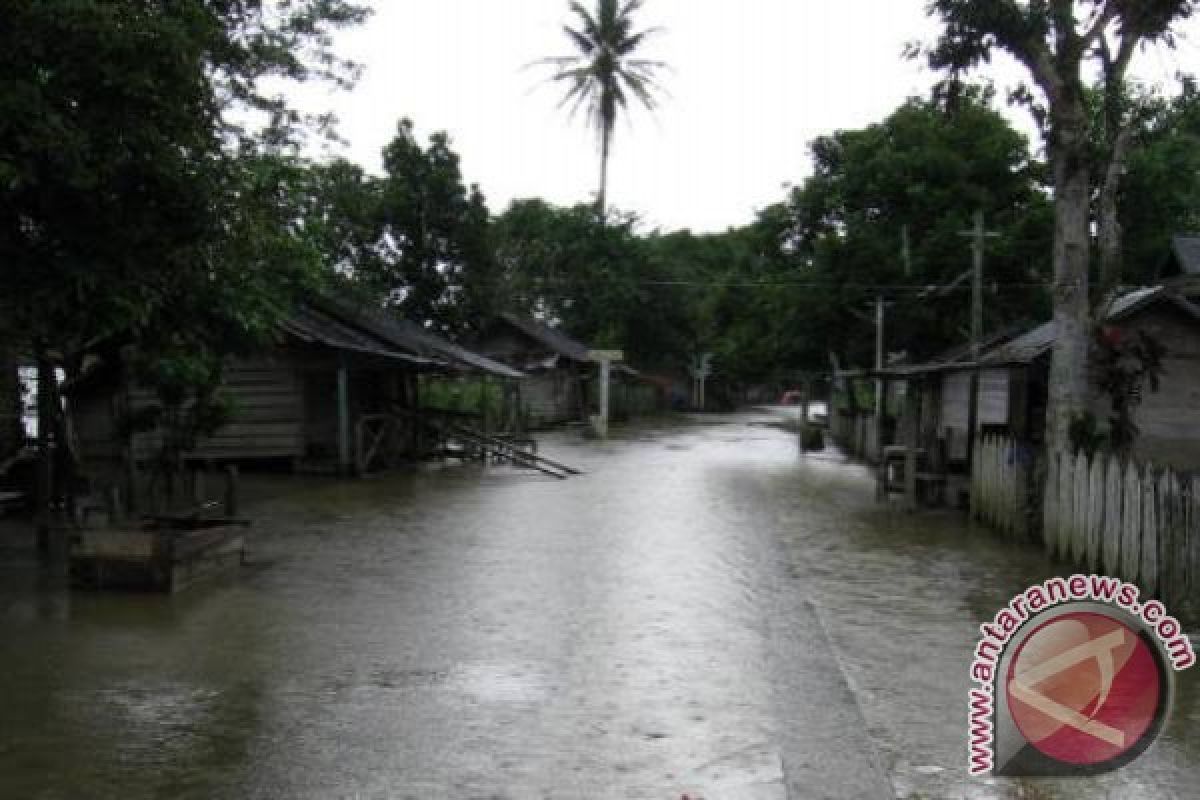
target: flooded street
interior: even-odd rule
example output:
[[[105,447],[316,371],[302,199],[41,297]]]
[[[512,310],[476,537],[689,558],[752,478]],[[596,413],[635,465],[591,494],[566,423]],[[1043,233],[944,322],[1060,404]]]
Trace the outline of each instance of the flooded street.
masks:
[[[566,482],[498,466],[433,468],[353,482],[287,476],[262,480],[248,546],[252,564],[236,576],[174,596],[72,593],[15,546],[0,553],[0,798],[428,798],[792,798],[1193,797],[1200,782],[1200,682],[1185,672],[1168,732],[1144,757],[1119,773],[1083,782],[1017,783],[966,779],[966,673],[978,626],[1022,588],[1057,571],[1035,548],[1016,549],[950,511],[909,516],[874,504],[870,476],[833,453],[800,456],[795,440],[761,412],[651,424],[620,431],[604,445],[563,433],[544,438],[542,452],[587,472]]]

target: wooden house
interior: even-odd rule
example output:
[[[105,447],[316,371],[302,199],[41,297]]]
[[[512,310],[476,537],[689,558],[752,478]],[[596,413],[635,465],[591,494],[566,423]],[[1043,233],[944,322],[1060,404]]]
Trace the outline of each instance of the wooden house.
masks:
[[[589,357],[590,348],[557,328],[531,318],[506,313],[500,315],[485,327],[475,343],[475,350],[526,375],[520,383],[521,401],[530,428],[541,427],[586,419],[588,404],[587,382],[596,371]]]
[[[370,468],[376,460],[400,451],[412,455],[420,442],[415,416],[419,413],[418,376],[421,372],[480,371],[513,381],[521,373],[461,348],[409,322],[333,300],[320,299],[302,305],[281,326],[275,344],[251,355],[230,359],[224,369],[221,393],[232,405],[232,419],[212,436],[199,440],[185,458],[202,462],[279,461],[302,467],[350,473]],[[85,465],[111,464],[127,457],[140,464],[153,459],[163,443],[159,432],[138,433],[125,442],[117,433],[123,412],[156,402],[150,391],[127,385],[119,365],[90,370],[65,388],[78,452]]]
[[[970,387],[972,372],[980,376],[975,434],[1001,433],[1038,446],[1043,440],[1050,358],[1055,338],[1055,324],[1050,321],[986,349],[976,364],[965,354],[920,365],[884,370],[881,375],[890,382],[904,382],[913,400],[909,412],[916,415],[918,446],[942,450],[950,462],[962,462],[966,458],[970,410]],[[1141,431],[1134,449],[1139,458],[1186,469],[1200,469],[1200,308],[1169,288],[1155,287],[1127,293],[1113,303],[1105,322],[1125,335],[1144,330],[1167,348],[1158,392],[1146,391],[1133,421]],[[1095,412],[1102,421],[1107,415],[1104,397],[1097,397]],[[906,438],[903,424],[898,424],[897,438]]]
[[[1191,235],[1178,235],[1173,237],[1171,251],[1163,272],[1165,276],[1165,285],[1182,295],[1194,303],[1200,303],[1200,233]]]
[[[648,374],[624,364],[615,364],[612,369],[611,413],[614,421],[621,421],[662,411],[670,407],[671,397],[671,388],[669,383],[659,376]]]

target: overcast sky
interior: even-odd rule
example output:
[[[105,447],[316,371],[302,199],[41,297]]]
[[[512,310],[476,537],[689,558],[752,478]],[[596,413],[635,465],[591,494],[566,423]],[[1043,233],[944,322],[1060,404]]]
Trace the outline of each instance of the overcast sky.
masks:
[[[809,171],[807,144],[818,135],[879,121],[911,94],[925,94],[937,76],[901,55],[906,41],[933,38],[937,28],[924,16],[924,0],[647,0],[641,26],[662,25],[666,32],[649,42],[644,53],[672,65],[663,78],[670,92],[653,115],[638,108],[617,129],[610,175],[610,204],[641,215],[649,227],[714,231],[751,222],[755,210],[783,198],[785,183],[800,183]],[[365,65],[367,71],[352,93],[304,89],[297,99],[305,107],[335,111],[348,146],[334,151],[378,173],[381,147],[393,136],[398,118],[410,116],[423,140],[432,131],[447,130],[462,161],[466,181],[480,184],[496,214],[515,198],[537,196],[564,206],[590,200],[598,182],[597,144],[581,113],[573,122],[557,107],[561,88],[544,82],[545,70],[523,68],[538,58],[570,52],[560,26],[568,21],[567,0],[374,0],[375,14],[364,27],[338,36],[336,51]],[[1141,57],[1137,71],[1147,80],[1166,81],[1181,67],[1200,68],[1200,37],[1193,35],[1174,52],[1157,52]],[[993,71],[1004,84],[1020,73],[1013,65],[1000,62]],[[1025,130],[1029,126],[1019,110],[1013,116]]]

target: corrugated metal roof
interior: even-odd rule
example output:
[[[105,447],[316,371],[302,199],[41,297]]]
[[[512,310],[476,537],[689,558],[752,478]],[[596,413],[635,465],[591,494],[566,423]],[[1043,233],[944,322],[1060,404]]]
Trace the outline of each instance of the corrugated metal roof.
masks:
[[[985,364],[1019,364],[1028,363],[1049,351],[1053,346],[1056,335],[1056,324],[1051,320],[985,355],[981,362]],[[1128,317],[1149,306],[1159,302],[1168,302],[1200,321],[1200,308],[1162,286],[1155,286],[1129,292],[1114,300],[1105,321],[1115,322]]]
[[[1111,320],[1116,320],[1128,315],[1153,302],[1157,301],[1164,292],[1164,286],[1153,286],[1131,291],[1114,300],[1108,312],[1106,319]]]
[[[288,334],[304,342],[321,344],[335,349],[377,356],[414,364],[435,364],[433,360],[398,350],[379,338],[344,324],[337,319],[310,306],[302,305],[281,327]]]
[[[1049,350],[1053,344],[1056,334],[1056,323],[1051,321],[1039,326],[984,354],[980,362],[986,365],[1019,364],[1029,363]]]
[[[409,320],[403,319],[381,309],[371,309],[339,299],[324,297],[319,301],[325,308],[345,321],[372,334],[391,345],[427,359],[431,362],[464,369],[480,371],[502,377],[516,379],[524,377],[522,373],[512,368],[455,344]]]
[[[563,356],[577,362],[588,362],[590,348],[568,336],[560,330],[533,319],[509,313],[502,313],[501,318],[508,323],[523,333]]]
[[[416,342],[423,351],[435,353],[443,358],[467,368],[485,372],[502,377],[517,379],[524,377],[523,373],[506,365],[453,343],[408,320],[384,317],[380,322],[386,331],[393,333],[406,341]]]

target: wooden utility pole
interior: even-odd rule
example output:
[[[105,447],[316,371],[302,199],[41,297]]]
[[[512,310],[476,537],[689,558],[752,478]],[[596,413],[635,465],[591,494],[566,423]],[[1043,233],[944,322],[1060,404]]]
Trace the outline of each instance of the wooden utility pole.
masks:
[[[984,213],[980,210],[975,212],[973,229],[959,234],[971,238],[972,260],[971,348],[971,355],[974,366],[971,372],[968,414],[967,447],[967,457],[968,469],[972,469],[976,430],[978,423],[978,412],[980,381],[979,363],[982,353],[983,329],[983,275],[986,238],[998,238],[1000,234],[986,231]]]
[[[875,423],[876,459],[882,463],[884,443],[884,415],[886,411],[886,383],[882,375],[877,374],[875,385]],[[883,369],[885,364],[884,344],[885,340],[885,303],[882,295],[878,295],[875,304],[876,340],[875,355],[875,368],[877,373]]]

